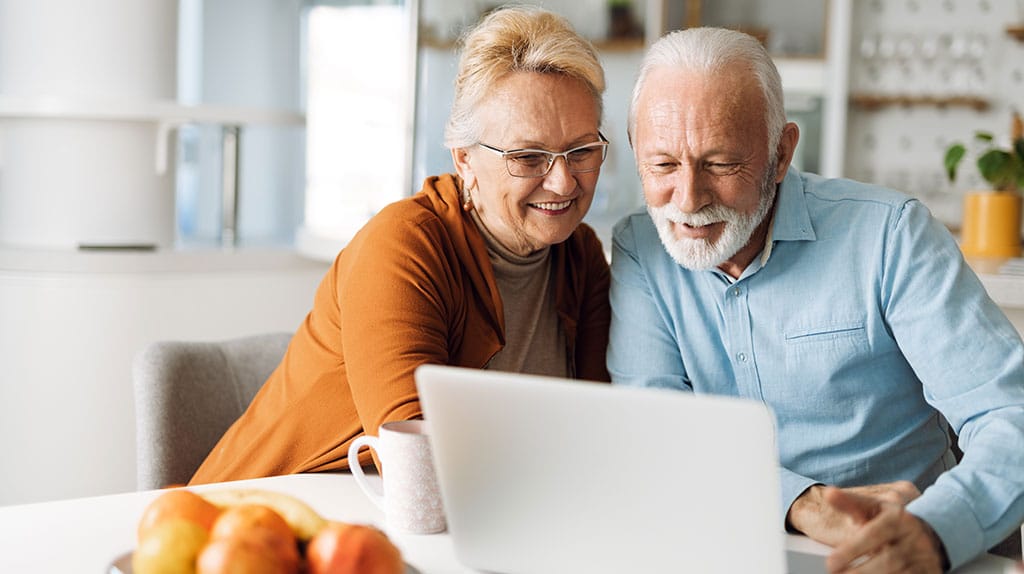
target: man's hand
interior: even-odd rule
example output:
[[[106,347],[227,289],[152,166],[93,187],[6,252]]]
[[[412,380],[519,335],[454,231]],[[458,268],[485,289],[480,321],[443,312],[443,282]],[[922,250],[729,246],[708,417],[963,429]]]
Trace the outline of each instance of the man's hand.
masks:
[[[861,526],[851,515],[840,511],[826,501],[824,494],[826,487],[815,484],[795,500],[787,515],[787,525],[813,539],[831,546],[835,546],[846,540],[850,539]],[[846,488],[841,490],[860,496],[881,501],[890,502],[902,506],[919,496],[920,492],[910,481],[900,481],[890,483]]]
[[[905,572],[930,574],[942,572],[946,561],[942,545],[936,534],[924,521],[905,511],[904,505],[895,500],[886,500],[832,487],[825,487],[822,494],[826,503],[838,512],[850,518],[857,527],[854,533],[836,546],[825,563],[831,573],[874,573]]]

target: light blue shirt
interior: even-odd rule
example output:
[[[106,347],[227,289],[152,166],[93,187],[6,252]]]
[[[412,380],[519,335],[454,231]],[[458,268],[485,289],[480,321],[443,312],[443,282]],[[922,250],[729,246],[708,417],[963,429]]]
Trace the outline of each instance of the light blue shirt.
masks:
[[[769,258],[756,258],[734,283],[721,271],[689,271],[669,257],[647,212],[629,215],[616,225],[613,240],[611,299],[612,316],[608,364],[614,383],[747,397],[769,404],[776,417],[784,511],[808,487],[817,483],[851,486],[910,479],[924,492],[906,508],[929,523],[943,541],[952,567],[959,566],[1003,539],[1024,520],[1024,347],[1020,337],[966,264],[953,238],[918,201],[892,191],[847,180],[829,180],[790,169],[778,192]],[[943,415],[958,435],[965,457],[955,469]]]

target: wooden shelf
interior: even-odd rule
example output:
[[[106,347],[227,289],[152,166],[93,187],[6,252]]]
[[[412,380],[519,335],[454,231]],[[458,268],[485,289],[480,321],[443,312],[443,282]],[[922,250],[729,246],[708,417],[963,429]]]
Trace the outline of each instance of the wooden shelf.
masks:
[[[420,47],[430,48],[448,51],[454,49],[456,45],[456,40],[452,39],[439,38],[439,37],[421,34],[418,40]]]
[[[1006,32],[1007,34],[1017,40],[1017,41],[1024,42],[1024,25],[1008,26]]]
[[[603,39],[591,40],[594,47],[600,51],[613,52],[625,52],[643,50],[645,43],[643,37],[633,37],[635,38]]]
[[[850,94],[850,104],[859,108],[870,110],[896,106],[903,107],[935,107],[939,108],[956,107],[964,107],[971,108],[977,111],[985,111],[991,106],[991,102],[984,98],[973,96],[907,96],[871,94]]]

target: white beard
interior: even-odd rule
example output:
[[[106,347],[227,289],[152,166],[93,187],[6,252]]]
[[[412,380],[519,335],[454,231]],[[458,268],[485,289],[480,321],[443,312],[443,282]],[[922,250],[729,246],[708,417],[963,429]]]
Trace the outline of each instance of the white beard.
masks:
[[[749,242],[753,233],[771,210],[776,195],[775,170],[771,169],[762,183],[758,205],[753,213],[745,214],[719,204],[712,204],[693,214],[682,213],[671,201],[660,207],[646,207],[656,226],[662,243],[669,254],[679,265],[692,270],[706,270],[716,268],[732,257]],[[677,238],[673,230],[673,223],[697,227],[725,221],[724,229],[715,241],[702,238]]]

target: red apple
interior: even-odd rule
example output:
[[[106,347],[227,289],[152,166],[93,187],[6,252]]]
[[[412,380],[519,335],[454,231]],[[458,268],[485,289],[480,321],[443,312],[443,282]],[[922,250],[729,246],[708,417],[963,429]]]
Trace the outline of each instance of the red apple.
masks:
[[[391,542],[384,533],[374,527],[336,522],[330,522],[315,535],[307,546],[306,553],[309,574],[404,574],[405,567],[399,550]]]

